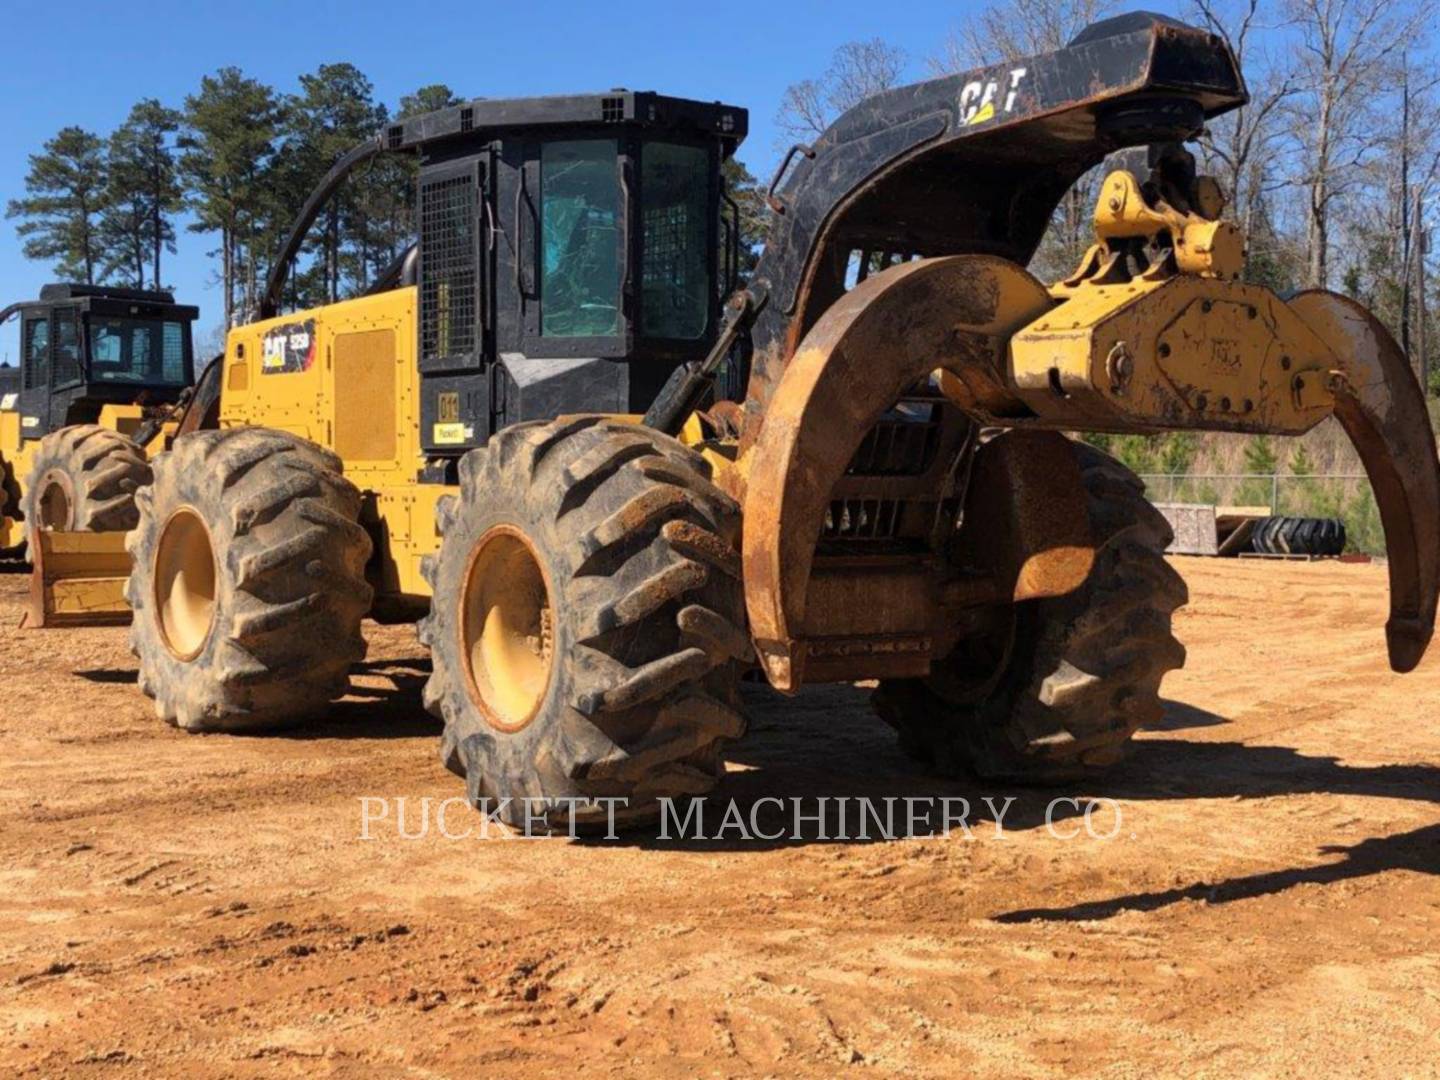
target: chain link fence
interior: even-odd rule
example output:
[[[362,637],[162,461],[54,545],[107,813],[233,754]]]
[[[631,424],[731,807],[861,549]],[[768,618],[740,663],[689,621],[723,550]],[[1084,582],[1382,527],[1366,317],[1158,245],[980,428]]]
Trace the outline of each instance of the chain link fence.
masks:
[[[1228,474],[1151,474],[1142,474],[1149,498],[1155,502],[1199,503],[1221,506],[1268,507],[1271,514],[1281,516],[1335,518],[1345,522],[1348,538],[1347,549],[1376,555],[1384,552],[1383,530],[1371,488],[1365,474],[1319,474],[1309,475],[1246,473]]]

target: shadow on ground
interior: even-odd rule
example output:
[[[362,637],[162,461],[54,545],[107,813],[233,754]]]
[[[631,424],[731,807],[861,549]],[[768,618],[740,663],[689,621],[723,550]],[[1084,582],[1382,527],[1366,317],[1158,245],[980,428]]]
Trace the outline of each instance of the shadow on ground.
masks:
[[[940,776],[901,753],[891,732],[869,710],[867,689],[845,685],[813,687],[792,698],[780,697],[762,686],[746,685],[743,693],[751,720],[748,735],[728,750],[731,772],[700,808],[701,820],[681,839],[677,825],[666,840],[653,823],[603,843],[703,851],[755,852],[814,844],[891,842],[901,835],[933,836],[958,829],[957,816],[981,836],[999,821],[1007,832],[1040,828],[1080,816],[1092,797],[1139,803],[1155,800],[1260,799],[1293,794],[1381,797],[1440,803],[1440,768],[1430,765],[1350,765],[1283,747],[1162,737],[1189,729],[1216,729],[1230,722],[1224,717],[1182,702],[1167,702],[1164,719],[1136,743],[1128,759],[1104,777],[1063,788],[1041,788]],[[1344,856],[1338,861],[1053,908],[1016,911],[996,916],[1002,922],[1105,919],[1127,910],[1152,910],[1190,899],[1221,903],[1277,892],[1303,883],[1326,883],[1399,869],[1440,874],[1440,825],[1320,851],[1321,856]],[[321,720],[288,731],[248,737],[300,739],[435,739],[442,725],[422,709],[421,693],[431,667],[425,659],[375,659],[356,666],[357,686]],[[102,669],[76,673],[101,683],[134,682],[134,670]],[[718,835],[728,810],[744,824]],[[682,803],[673,821],[683,820],[692,808]],[[796,800],[807,817],[795,827]],[[907,823],[907,799],[917,818]]]
[[[653,824],[619,840],[644,847],[741,852],[814,844],[884,842],[906,833],[906,799],[929,800],[930,814],[911,835],[930,836],[942,834],[943,799],[948,799],[978,836],[992,835],[998,817],[1007,832],[1039,828],[1080,816],[1092,797],[1137,804],[1152,800],[1257,799],[1296,794],[1387,797],[1440,803],[1440,768],[1429,765],[1345,765],[1334,758],[1306,755],[1285,747],[1163,738],[1152,734],[1137,741],[1128,760],[1102,778],[1064,788],[1037,788],[937,776],[901,754],[888,730],[869,712],[863,688],[819,687],[787,700],[757,690],[746,692],[752,718],[750,734],[730,751],[729,760],[739,767],[705,803],[706,824],[680,839],[676,824],[690,809],[679,805],[665,840]],[[1048,909],[1029,909],[996,915],[997,921],[1090,920],[1111,917],[1127,910],[1153,910],[1189,899],[1221,903],[1279,892],[1306,883],[1323,884],[1397,870],[1440,874],[1440,828],[1440,824],[1388,837],[1369,838],[1349,847],[1326,846],[1316,855],[1343,859],[1148,893],[1131,894]],[[1153,732],[1219,727],[1228,719],[1180,702],[1167,702],[1166,716]],[[778,839],[743,838],[737,829],[719,829],[732,799],[746,830],[786,834]],[[800,800],[806,814],[816,815],[820,798],[830,800],[824,826],[810,820],[794,831],[793,800]],[[878,810],[864,835],[857,836],[854,806],[863,799]],[[842,841],[835,806],[838,799],[849,801],[848,838]],[[887,800],[893,808],[894,829],[883,830]],[[1097,816],[1097,830],[1109,827]]]
[[[1152,911],[1183,901],[1202,901],[1209,904],[1220,904],[1278,893],[1299,885],[1310,884],[1326,885],[1396,870],[1440,875],[1440,825],[1432,825],[1389,836],[1368,838],[1350,846],[1327,845],[1318,849],[1321,856],[1343,855],[1342,860],[1308,867],[1270,871],[1223,880],[1216,883],[1198,882],[1182,888],[1136,893],[1059,907],[1023,909],[994,916],[996,922],[1009,923],[1044,921],[1088,921],[1114,917],[1127,911]]]
[[[352,677],[378,676],[386,685],[377,685],[369,679],[359,684],[353,682],[347,699],[334,704],[323,719],[283,733],[285,737],[300,739],[360,739],[439,738],[442,724],[423,708],[422,691],[432,669],[428,658],[368,660],[352,667]]]
[[[352,667],[352,678],[364,681],[353,682],[346,699],[333,704],[324,717],[292,728],[251,733],[234,733],[236,737],[307,739],[386,739],[439,737],[441,723],[426,712],[421,703],[422,689],[431,669],[429,659],[384,659],[366,661]],[[75,676],[100,684],[135,684],[139,676],[135,668],[105,668],[76,671]]]

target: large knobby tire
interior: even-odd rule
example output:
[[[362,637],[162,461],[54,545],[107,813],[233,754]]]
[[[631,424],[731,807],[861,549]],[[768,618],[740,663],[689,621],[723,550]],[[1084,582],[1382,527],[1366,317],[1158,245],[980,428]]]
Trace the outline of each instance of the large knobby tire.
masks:
[[[996,611],[989,640],[965,642],[926,679],[882,681],[873,698],[877,712],[899,732],[903,749],[950,775],[966,771],[985,778],[1049,784],[1075,779],[1119,761],[1135,731],[1162,718],[1160,683],[1167,672],[1183,665],[1186,652],[1171,632],[1172,613],[1189,599],[1184,582],[1163,556],[1173,534],[1163,516],[1145,499],[1143,483],[1124,466],[1090,446],[1075,443],[1097,547],[1094,566],[1086,583],[1072,594],[1017,605]],[[966,671],[978,656],[994,667]]]
[[[350,666],[366,654],[360,625],[373,596],[362,572],[372,549],[369,536],[357,522],[361,500],[334,454],[296,436],[258,427],[186,434],[154,462],[154,484],[139,493],[139,523],[126,542],[134,563],[125,594],[134,614],[129,645],[140,661],[139,683],[165,721],[193,731],[253,730],[290,725],[325,712],[330,702],[347,692]]]
[[[423,693],[426,706],[445,723],[440,756],[449,769],[466,778],[470,802],[514,825],[557,828],[606,820],[607,809],[582,802],[608,798],[617,823],[653,818],[662,797],[680,798],[709,792],[722,772],[721,746],[745,730],[737,693],[739,670],[751,651],[744,631],[736,504],[710,482],[710,467],[701,457],[669,437],[636,425],[585,418],[510,427],[461,460],[461,494],[441,499],[436,511],[442,546],[423,568],[435,596],[419,635],[432,652],[433,672]]]
[[[143,449],[125,435],[97,424],[68,426],[43,437],[27,481],[23,507],[27,541],[33,545],[33,534],[38,530],[107,532],[131,530],[139,519],[134,497],[139,489],[151,482],[152,472]]]
[[[1299,556],[1337,556],[1343,554],[1348,539],[1343,522],[1333,519],[1289,517],[1280,516],[1262,519],[1255,527],[1252,536],[1252,549],[1263,554]]]

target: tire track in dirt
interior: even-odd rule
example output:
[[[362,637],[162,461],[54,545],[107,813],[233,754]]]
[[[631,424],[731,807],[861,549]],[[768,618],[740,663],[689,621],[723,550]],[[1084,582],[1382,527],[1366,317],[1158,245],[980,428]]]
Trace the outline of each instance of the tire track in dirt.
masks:
[[[543,842],[400,840],[392,828],[359,840],[359,796],[450,799],[459,786],[435,761],[436,728],[418,705],[426,663],[409,627],[369,627],[372,659],[325,723],[280,737],[188,737],[158,723],[137,690],[123,631],[17,632],[24,578],[0,575],[0,667],[5,683],[0,804],[0,1069],[19,1076],[88,1075],[146,1068],[154,1075],[385,1074],[831,1076],[845,1067],[896,1076],[1433,1075],[1440,972],[1440,671],[1434,658],[1408,679],[1389,674],[1383,658],[1384,574],[1380,567],[1178,560],[1195,599],[1178,620],[1190,666],[1167,681],[1168,716],[1111,780],[1059,794],[1118,798],[1125,827],[1113,842],[1059,840],[1044,824],[1049,792],[1006,791],[918,774],[867,710],[865,690],[827,687],[787,701],[751,692],[752,734],[735,749],[723,793],[747,808],[762,796],[968,797],[975,835],[872,842]],[[982,796],[1017,795],[999,839]]]

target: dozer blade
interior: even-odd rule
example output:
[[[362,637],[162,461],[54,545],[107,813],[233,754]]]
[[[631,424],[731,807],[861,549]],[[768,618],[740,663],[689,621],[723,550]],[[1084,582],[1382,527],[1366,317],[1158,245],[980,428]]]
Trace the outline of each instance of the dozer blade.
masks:
[[[125,546],[126,532],[60,532],[38,531],[30,555],[33,566],[31,582],[31,603],[21,625],[30,628],[124,625],[131,621],[131,610],[125,600],[124,591],[130,571],[130,558]]]
[[[1440,462],[1422,391],[1403,352],[1382,324],[1356,301],[1327,291],[1317,290],[1300,293],[1289,301],[1290,306],[1333,350],[1340,363],[1329,385],[1334,398],[1334,413],[1359,453],[1375,495],[1383,523],[1388,558],[1391,600],[1386,633],[1391,668],[1400,673],[1415,669],[1433,636],[1440,582]]]

